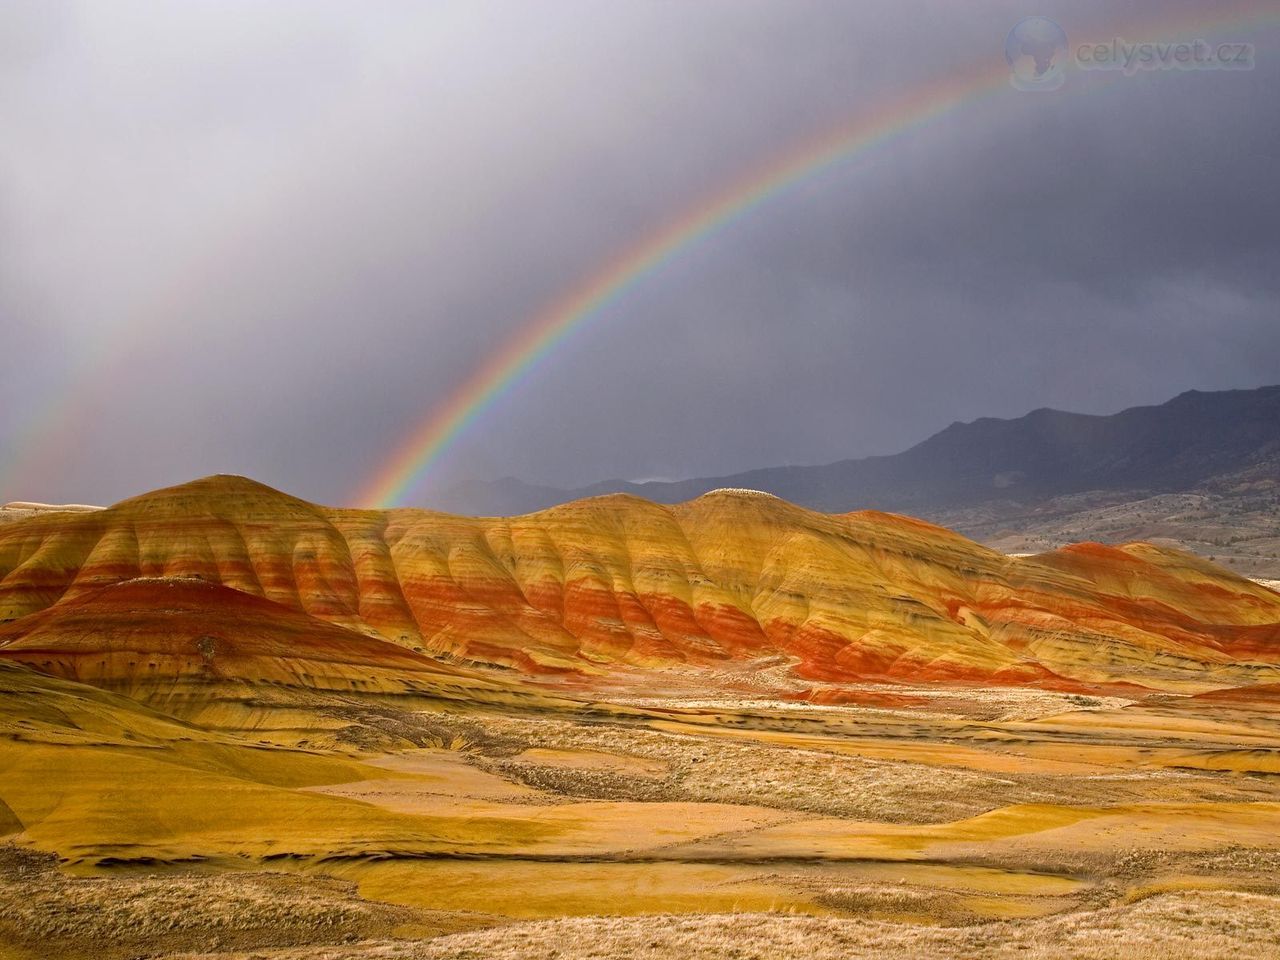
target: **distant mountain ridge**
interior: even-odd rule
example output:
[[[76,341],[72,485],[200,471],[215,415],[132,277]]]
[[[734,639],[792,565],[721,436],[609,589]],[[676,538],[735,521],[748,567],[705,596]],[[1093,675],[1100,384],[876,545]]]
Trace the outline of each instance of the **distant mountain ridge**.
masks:
[[[957,422],[902,453],[810,466],[772,467],[710,478],[636,483],[615,479],[568,491],[527,484],[513,478],[456,488],[432,506],[475,515],[518,515],[588,496],[625,492],[663,503],[680,503],[721,487],[756,488],[813,509],[837,513],[860,509],[882,509],[932,517],[948,511],[1001,502],[1025,506],[1086,491],[1166,493],[1195,489],[1220,477],[1274,467],[1280,470],[1280,385],[1255,389],[1212,392],[1188,391],[1161,405],[1129,408],[1113,415],[1088,415],[1043,408],[1016,419],[982,418],[969,423]]]

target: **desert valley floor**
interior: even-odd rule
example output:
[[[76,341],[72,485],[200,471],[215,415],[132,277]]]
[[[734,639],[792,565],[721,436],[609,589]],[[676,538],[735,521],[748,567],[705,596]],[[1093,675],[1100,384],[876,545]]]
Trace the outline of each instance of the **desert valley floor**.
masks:
[[[239,478],[209,478],[97,511],[31,516],[0,529],[0,957],[551,958],[1187,958],[1280,956],[1280,594],[1180,552],[1143,545],[1083,545],[1032,557],[1005,557],[937,527],[889,514],[818,515],[748,491],[722,491],[673,508],[612,496],[507,520],[477,520],[417,511],[341,511],[313,506]]]

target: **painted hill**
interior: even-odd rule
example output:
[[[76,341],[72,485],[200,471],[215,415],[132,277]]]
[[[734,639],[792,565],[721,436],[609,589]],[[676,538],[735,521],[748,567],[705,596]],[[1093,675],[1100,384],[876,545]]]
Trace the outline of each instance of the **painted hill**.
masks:
[[[418,510],[358,511],[319,507],[240,477],[212,477],[127,500],[99,513],[45,515],[0,527],[0,619],[0,656],[116,689],[129,689],[153,669],[183,688],[232,663],[234,678],[335,689],[366,684],[375,691],[421,674],[426,684],[446,682],[440,664],[506,667],[527,675],[588,682],[638,671],[749,670],[752,663],[788,664],[792,682],[811,688],[871,679],[1026,684],[1074,689],[1099,683],[1194,691],[1280,681],[1280,595],[1195,558],[1140,543],[1113,549],[1090,543],[1032,558],[1012,559],[925,522],[883,513],[819,514],[762,493],[722,490],[670,507],[623,495],[589,499],[514,519],[476,519]]]
[[[436,691],[463,678],[401,646],[334,625],[272,601],[203,580],[180,578],[140,578],[100,586],[0,628],[0,657],[60,677],[109,689],[184,716],[188,702],[203,706],[212,685],[224,694],[284,687],[326,692],[396,695]]]
[[[617,479],[569,491],[526,485],[512,479],[455,489],[440,501],[445,508],[484,514],[517,514],[588,496],[624,491],[662,503],[682,502],[719,487],[745,487],[764,490],[812,509],[836,512],[871,508],[927,515],[989,503],[1031,504],[1084,491],[1139,491],[1154,493],[1196,489],[1221,477],[1259,471],[1274,482],[1280,477],[1280,385],[1257,389],[1216,392],[1188,391],[1162,405],[1131,408],[1110,416],[1093,416],[1042,408],[1015,420],[987,418],[951,426],[902,453],[819,465],[766,468],[733,475],[672,482],[631,483]]]

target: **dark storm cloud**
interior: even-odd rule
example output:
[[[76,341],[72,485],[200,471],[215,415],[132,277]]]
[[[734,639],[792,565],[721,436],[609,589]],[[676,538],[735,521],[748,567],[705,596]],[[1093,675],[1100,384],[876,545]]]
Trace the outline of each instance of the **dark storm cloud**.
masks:
[[[378,467],[407,429],[541,308],[651,231],[767,159],[904,91],[1000,56],[1007,28],[1028,11],[1056,17],[1072,37],[1103,37],[1113,19],[1169,21],[1177,4],[952,4],[743,2],[580,2],[524,4],[8,4],[0,17],[0,316],[6,348],[0,355],[0,498],[105,500],[212,471],[244,472],[311,498],[341,503]],[[509,474],[573,485],[605,477],[703,475],[784,462],[813,462],[902,447],[954,419],[1019,414],[1042,404],[1101,411],[1198,389],[1280,382],[1280,325],[1275,322],[1279,197],[1271,171],[1280,143],[1273,107],[1275,33],[1253,33],[1258,68],[1248,73],[1151,74],[1118,80],[1074,73],[1058,95],[999,91],[789,193],[681,255],[557,351],[451,453],[436,482]]]

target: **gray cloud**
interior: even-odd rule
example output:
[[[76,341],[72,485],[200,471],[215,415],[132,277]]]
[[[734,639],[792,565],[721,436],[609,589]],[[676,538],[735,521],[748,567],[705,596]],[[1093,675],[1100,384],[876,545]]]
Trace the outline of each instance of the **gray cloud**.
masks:
[[[107,500],[212,471],[244,472],[317,500],[344,502],[422,417],[531,317],[633,243],[765,161],[904,92],[985,60],[999,64],[1004,33],[1025,11],[1017,4],[776,2],[316,3],[52,4],[7,4],[0,20],[0,321],[0,498]],[[1000,90],[807,183],[689,249],[572,337],[454,448],[434,482],[511,474],[568,485],[609,477],[705,475],[785,462],[818,462],[901,448],[955,419],[1018,414],[1043,404],[1101,412],[1183,391],[1280,382],[1280,324],[1276,323],[1279,128],[1272,122],[1276,31],[1252,33],[1258,68],[1248,73],[1161,73],[1117,80],[1075,73],[1057,95]],[[1104,36],[1115,19],[1171,22],[1180,7],[1213,22],[1212,4],[1045,3],[1071,37]]]

